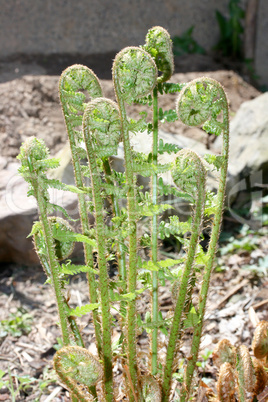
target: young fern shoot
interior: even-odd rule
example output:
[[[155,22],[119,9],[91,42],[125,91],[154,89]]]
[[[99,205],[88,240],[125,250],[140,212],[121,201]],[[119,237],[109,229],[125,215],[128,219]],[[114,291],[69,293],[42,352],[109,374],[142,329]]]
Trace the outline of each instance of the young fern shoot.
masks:
[[[82,124],[82,116],[85,106],[86,95],[80,91],[85,91],[90,98],[94,98],[102,96],[102,90],[99,82],[92,70],[82,65],[74,65],[64,70],[60,78],[59,87],[60,98],[68,135],[72,158],[75,181],[77,188],[84,189],[84,181],[81,169],[80,160],[80,155],[84,151],[80,145],[82,138],[82,133],[78,129]],[[78,196],[78,201],[81,226],[83,235],[87,236],[90,230],[86,200],[86,193],[82,192]],[[102,358],[102,334],[97,310],[92,311],[98,353],[100,358]],[[92,271],[87,271],[90,299],[91,303],[98,303],[97,289],[95,275]],[[88,243],[84,243],[85,264],[91,268],[94,267],[92,248]]]
[[[172,49],[172,43],[168,33],[163,27],[154,27],[148,31],[144,48],[153,58],[159,71],[163,74],[157,78],[157,84],[153,90],[153,134],[152,157],[152,163],[156,168],[158,161],[158,123],[159,119],[158,102],[158,84],[165,82],[173,75],[174,65]],[[152,323],[157,323],[159,314],[158,297],[158,272],[153,270],[152,275]],[[153,264],[157,264],[158,258],[158,217],[155,213],[152,218],[151,238],[152,246],[152,260]],[[157,365],[158,335],[158,329],[157,327],[152,330],[152,343],[151,347],[152,353],[152,360],[151,365],[152,375],[157,374],[158,369]],[[157,171],[153,171],[151,180],[152,204],[156,206],[158,203],[158,176]]]
[[[223,137],[222,154],[218,157],[218,161],[221,165],[219,183],[216,201],[216,207],[213,219],[209,245],[206,257],[206,261],[199,298],[198,311],[199,320],[194,329],[191,351],[191,358],[188,362],[185,375],[185,381],[181,396],[181,402],[187,401],[190,395],[193,376],[196,365],[202,332],[203,323],[211,274],[213,268],[223,212],[225,191],[228,163],[229,141],[229,113],[227,97],[223,88],[218,82],[210,78],[204,77],[199,79],[194,80],[184,87],[177,100],[177,110],[180,120],[185,124],[191,126],[203,125],[203,129],[213,134],[218,135],[222,133]]]
[[[183,149],[177,153],[172,174],[173,180],[176,186],[194,198],[195,202],[195,208],[191,228],[191,235],[189,245],[187,252],[187,257],[185,262],[173,318],[169,336],[162,388],[162,402],[167,402],[169,398],[174,362],[176,356],[178,339],[183,325],[183,315],[185,308],[185,303],[189,287],[197,246],[202,227],[202,223],[205,200],[206,191],[205,187],[206,183],[206,170],[199,156],[191,150]]]
[[[137,217],[137,213],[135,187],[135,177],[133,169],[133,157],[129,137],[129,125],[126,114],[125,103],[130,103],[151,93],[156,84],[157,78],[157,69],[153,60],[149,54],[140,48],[132,47],[124,49],[118,53],[114,61],[113,68],[113,78],[115,91],[120,113],[121,126],[124,149],[125,169],[127,189],[127,201],[129,234],[129,252],[128,275],[128,284],[127,291],[134,294],[136,290],[137,272],[137,235],[136,231]],[[136,301],[135,299],[128,302],[127,317],[127,341],[128,367],[131,380],[135,390],[139,390],[137,367],[136,340]],[[130,389],[130,402],[134,401],[135,396]]]
[[[54,367],[60,379],[66,386],[73,396],[81,402],[90,402],[94,401],[96,396],[95,387],[98,382],[103,378],[103,370],[101,365],[97,359],[92,354],[87,351],[87,349],[76,346],[67,346],[58,350],[54,358]]]
[[[95,214],[96,238],[98,249],[98,253],[97,257],[99,273],[101,301],[103,342],[102,347],[104,366],[104,381],[106,401],[113,401],[112,359],[111,330],[111,322],[109,292],[109,281],[107,269],[106,254],[106,234],[102,193],[102,183],[100,173],[98,169],[96,155],[109,156],[117,152],[118,143],[120,138],[120,124],[119,113],[117,105],[109,99],[98,98],[88,103],[83,118],[83,131],[91,175],[91,182]]]
[[[45,174],[49,168],[56,167],[58,166],[58,161],[54,159],[54,161],[48,159],[49,153],[43,141],[39,140],[34,137],[29,137],[21,147],[18,158],[21,162],[21,166],[19,172],[29,184],[30,189],[29,190],[28,195],[33,195],[37,202],[44,238],[47,255],[47,259],[49,272],[56,298],[60,321],[60,325],[63,339],[63,343],[67,346],[70,342],[71,337],[68,321],[68,309],[62,291],[62,286],[60,272],[60,266],[56,254],[55,245],[50,222],[47,215],[54,210],[49,202],[48,185],[48,180]]]

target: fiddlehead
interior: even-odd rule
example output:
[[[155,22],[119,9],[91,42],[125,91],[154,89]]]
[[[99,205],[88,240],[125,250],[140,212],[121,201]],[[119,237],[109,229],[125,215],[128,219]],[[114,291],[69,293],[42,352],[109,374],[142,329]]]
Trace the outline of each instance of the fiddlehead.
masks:
[[[211,234],[208,250],[206,257],[207,261],[205,267],[203,279],[199,299],[199,321],[194,330],[191,352],[192,357],[187,366],[185,377],[185,385],[182,391],[181,402],[183,402],[189,397],[193,375],[197,360],[206,305],[207,296],[215,255],[222,217],[228,163],[229,141],[229,114],[227,97],[223,88],[218,82],[210,78],[203,77],[192,81],[184,87],[179,96],[177,102],[177,112],[179,117],[183,123],[192,126],[202,125],[206,131],[218,135],[222,133],[223,137],[223,141],[218,191],[216,201],[216,210],[213,219]]]
[[[233,368],[235,368],[236,362],[236,353],[235,348],[228,339],[222,339],[217,345],[214,351],[213,352],[212,357],[214,365],[220,368],[220,366],[224,363],[230,363]]]
[[[165,82],[172,76],[174,69],[174,65],[172,47],[172,42],[168,33],[164,28],[156,26],[149,30],[146,36],[146,43],[143,48],[152,56],[158,69],[162,74],[157,80],[158,84]],[[153,134],[152,157],[152,162],[156,167],[158,160],[158,123],[159,119],[158,100],[158,95],[159,85],[156,85],[153,91]],[[158,318],[158,312],[159,308],[158,303],[158,272],[152,272],[152,323],[157,322]],[[158,218],[156,214],[152,218],[152,226],[151,230],[152,244],[152,262],[156,265],[158,258]],[[151,350],[152,358],[151,366],[153,376],[157,373],[158,328],[154,328],[152,332]],[[157,172],[153,172],[151,179],[151,183],[152,201],[153,205],[157,205],[158,201],[158,176]]]
[[[172,42],[169,34],[163,27],[156,26],[149,30],[146,36],[146,42],[144,48],[154,59],[158,70],[163,74],[156,80],[160,83],[164,82],[170,79],[174,71],[174,60],[172,48]]]
[[[253,336],[252,347],[255,358],[262,359],[266,357],[268,353],[268,322],[266,321],[260,321],[258,324]]]
[[[121,122],[119,116],[119,110],[116,103],[106,98],[98,98],[88,103],[86,110],[86,121],[89,128],[88,132],[91,138],[91,145],[94,152],[99,158],[103,158],[117,154],[117,150],[121,135]]]
[[[236,381],[236,377],[234,369],[230,363],[226,362],[220,366],[219,377],[217,383],[217,388],[218,398],[220,402],[236,402],[235,393]]]
[[[169,337],[166,358],[162,388],[163,393],[162,402],[168,402],[172,377],[172,373],[178,339],[180,332],[182,328],[186,297],[188,297],[190,292],[189,285],[191,286],[191,277],[199,236],[201,231],[205,197],[206,170],[201,160],[196,153],[190,150],[184,149],[177,153],[172,171],[172,177],[175,184],[182,190],[194,197],[195,201],[195,209],[192,221],[191,230],[191,236],[189,244],[188,251],[177,299],[174,311],[174,315]]]
[[[237,376],[238,390],[239,400],[242,402],[246,402],[250,394],[252,395],[254,388],[256,380],[253,365],[248,349],[245,345],[240,345],[237,350],[237,362],[236,369],[238,374]]]
[[[95,387],[98,382],[102,379],[103,375],[102,366],[96,358],[84,348],[76,346],[67,346],[58,350],[54,357],[54,367],[60,379],[66,386],[73,396],[77,397],[80,402],[89,402],[94,400],[94,397],[88,391],[86,387],[90,388]]]
[[[154,62],[150,55],[145,51],[136,47],[127,47],[117,54],[113,64],[113,77],[116,94],[121,112],[121,104],[122,100],[130,104],[136,99],[146,96],[151,93],[156,84],[157,76],[157,70]]]
[[[114,103],[105,99],[96,99],[87,105],[83,118],[83,131],[89,164],[91,175],[91,181],[95,214],[96,233],[96,237],[98,248],[98,266],[99,270],[102,318],[103,340],[102,346],[103,350],[105,388],[107,401],[113,401],[112,363],[111,332],[110,311],[109,288],[109,283],[106,262],[106,233],[104,220],[103,207],[102,190],[103,186],[97,165],[98,150],[101,145],[105,146],[106,157],[108,151],[113,153],[116,148],[116,141],[119,141],[120,133],[120,121],[117,107]],[[107,114],[114,119],[107,121]]]
[[[60,274],[60,267],[57,259],[50,222],[47,216],[48,212],[49,198],[46,182],[46,171],[54,165],[58,167],[58,164],[48,159],[49,154],[44,142],[33,137],[29,137],[21,147],[18,159],[20,159],[22,165],[19,172],[29,184],[30,188],[28,195],[33,195],[37,201],[42,228],[47,252],[49,271],[51,274],[51,279],[57,302],[63,339],[65,345],[69,344],[70,340],[70,335],[68,325],[68,311],[62,292]]]
[[[118,53],[114,61],[113,68],[113,78],[115,91],[120,112],[122,134],[122,138],[124,146],[124,152],[127,190],[128,223],[131,230],[129,236],[129,249],[128,292],[133,294],[136,290],[137,264],[137,245],[136,222],[135,181],[134,182],[133,160],[129,137],[129,127],[126,115],[125,102],[130,103],[136,99],[143,97],[151,93],[156,84],[157,78],[157,71],[155,63],[149,54],[140,48],[132,47],[124,49]],[[128,360],[128,366],[132,383],[133,383],[135,390],[138,390],[138,383],[136,353],[136,302],[133,300],[128,302],[128,310],[127,314],[128,328],[127,342]],[[131,392],[130,401],[134,401],[134,396]]]
[[[222,86],[215,80],[203,76],[202,78],[194,80],[189,83],[183,88],[178,97],[176,105],[176,108],[179,119],[187,126],[198,126],[202,125],[203,129],[211,134],[220,135],[228,123],[228,104],[225,93]],[[224,115],[223,121],[220,121],[222,111]]]
[[[161,402],[161,389],[160,385],[156,379],[152,376],[151,375],[147,375],[142,378],[141,383],[141,389],[144,402]]]
[[[66,118],[71,122],[73,126],[78,125],[75,123],[82,123],[82,117],[76,121],[72,116],[76,115],[77,116],[80,114],[77,112],[83,112],[85,108],[86,97],[85,93],[80,91],[86,91],[89,98],[93,99],[102,96],[102,90],[98,79],[94,72],[85,66],[76,64],[65,69],[61,75],[60,79],[59,88],[61,102],[63,107],[63,111]]]
[[[78,127],[82,125],[82,114],[85,108],[86,96],[84,92],[86,92],[89,98],[102,97],[102,90],[98,79],[91,69],[81,65],[74,65],[64,70],[60,78],[59,86],[60,98],[67,129],[68,136],[71,150],[74,172],[75,181],[77,188],[83,188],[84,184],[83,176],[81,170],[79,152],[79,143],[83,137]],[[83,235],[87,235],[90,229],[89,224],[87,207],[85,194],[78,194],[78,202],[82,231]],[[92,312],[98,352],[100,358],[102,355],[102,335],[97,310]],[[91,272],[87,273],[89,288],[90,299],[92,303],[98,303],[96,280],[95,275]],[[84,244],[85,264],[93,268],[94,264],[92,252],[92,248],[89,244]]]

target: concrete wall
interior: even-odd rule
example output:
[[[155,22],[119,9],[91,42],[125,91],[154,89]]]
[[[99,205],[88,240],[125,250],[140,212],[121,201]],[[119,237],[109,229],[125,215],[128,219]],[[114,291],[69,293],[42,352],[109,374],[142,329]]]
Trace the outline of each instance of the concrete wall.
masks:
[[[18,53],[29,54],[77,53],[88,54],[103,53],[120,49],[126,46],[143,44],[147,29],[155,25],[160,25],[166,28],[171,36],[180,35],[193,24],[195,26],[194,37],[204,48],[209,49],[217,42],[219,32],[215,17],[216,9],[228,16],[228,0],[131,0],[0,0],[0,57],[7,57]],[[267,67],[268,63],[268,50],[265,42],[268,31],[268,0],[260,0],[257,59],[257,71],[268,79]],[[242,0],[243,5],[247,0]]]
[[[255,64],[256,72],[260,78],[260,82],[264,84],[268,88],[268,0],[259,0],[258,18],[257,27],[258,27],[257,31],[257,35],[256,42],[257,43],[255,57]]]

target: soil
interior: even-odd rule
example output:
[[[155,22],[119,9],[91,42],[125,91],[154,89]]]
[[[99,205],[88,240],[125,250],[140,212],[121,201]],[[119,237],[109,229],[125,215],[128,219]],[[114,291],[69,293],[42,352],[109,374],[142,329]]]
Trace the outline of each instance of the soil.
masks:
[[[0,321],[10,318],[11,313],[18,317],[18,310],[22,311],[22,318],[27,311],[32,317],[29,333],[24,327],[20,335],[0,330],[0,368],[6,373],[10,372],[13,377],[13,385],[16,390],[20,382],[19,377],[28,376],[32,378],[29,388],[19,391],[16,401],[70,401],[69,394],[55,380],[55,375],[52,369],[52,360],[60,333],[57,323],[57,311],[51,287],[45,283],[46,278],[40,266],[27,267],[22,265],[4,264],[0,267]],[[66,56],[45,60],[41,58],[10,60],[0,63],[0,122],[1,158],[9,162],[18,154],[21,142],[31,135],[44,138],[53,155],[66,144],[66,134],[58,99],[58,76],[64,67],[73,63],[84,63],[93,69],[100,78],[105,96],[114,98],[110,77],[112,55],[107,55],[93,60],[78,57],[71,60]],[[220,339],[227,338],[236,346],[242,343],[250,347],[254,327],[257,320],[268,320],[267,304],[268,300],[268,281],[263,277],[242,268],[256,263],[262,258],[268,258],[268,234],[258,237],[253,250],[239,250],[236,254],[230,253],[219,258],[217,264],[222,270],[213,274],[203,339],[201,355],[207,349],[212,350]],[[220,81],[226,89],[230,102],[231,118],[243,102],[258,96],[260,92],[244,80],[236,72],[226,69],[224,64],[217,62],[210,57],[190,55],[176,61],[176,70],[172,82],[186,82],[198,76],[207,75]],[[70,305],[74,306],[87,302],[87,285],[84,275],[70,277]],[[166,131],[183,134],[208,144],[207,135],[200,129],[188,129],[177,123],[162,128]],[[90,351],[95,352],[93,325],[87,315],[77,320],[83,329],[83,334],[86,344]],[[209,386],[214,388],[217,369],[213,365],[211,358],[208,358],[203,369],[199,368],[199,376],[210,380]],[[161,288],[160,304],[164,317],[172,307],[172,303],[169,288]],[[183,359],[189,352],[191,329],[185,332],[181,351]],[[164,96],[160,104],[165,110],[174,108],[175,95]],[[6,387],[0,389],[0,401],[9,401],[12,397]],[[139,338],[140,353],[145,353],[148,340],[143,333]],[[122,368],[118,362],[115,369],[117,373],[117,385],[122,380]],[[202,385],[194,400],[204,402],[208,399],[201,395],[205,385]],[[139,300],[140,310],[147,310],[149,297]],[[135,118],[142,107],[134,105],[128,113]],[[174,253],[170,245],[160,251],[166,253]],[[113,334],[114,340],[119,336],[116,327]],[[119,391],[118,401],[123,400]],[[8,374],[3,379],[8,380]]]
[[[66,132],[58,97],[58,85],[59,75],[63,69],[74,62],[74,58],[68,60],[63,57],[50,64],[37,58],[34,65],[32,60],[25,60],[4,62],[0,63],[0,135],[1,147],[0,156],[7,157],[10,161],[18,155],[21,143],[28,137],[33,135],[44,139],[52,155],[61,149],[66,142]],[[199,76],[207,75],[219,81],[225,87],[230,103],[230,115],[232,119],[242,102],[255,98],[261,93],[232,70],[225,70],[222,65],[214,61],[209,56],[199,55],[188,55],[181,59],[175,58],[175,73],[171,82],[187,82]],[[92,68],[101,80],[104,96],[115,99],[111,78],[111,58],[106,64],[106,72],[104,72],[105,59],[103,55],[98,62],[79,57],[77,62],[90,62],[86,65]],[[162,128],[167,132],[183,134],[207,144],[208,136],[204,131],[198,128],[188,128],[178,122],[166,124]],[[165,110],[174,109],[175,105],[176,94],[162,96],[158,105]],[[134,105],[128,108],[128,115],[136,119],[145,107]],[[190,66],[187,72],[180,72],[186,70],[186,65]]]

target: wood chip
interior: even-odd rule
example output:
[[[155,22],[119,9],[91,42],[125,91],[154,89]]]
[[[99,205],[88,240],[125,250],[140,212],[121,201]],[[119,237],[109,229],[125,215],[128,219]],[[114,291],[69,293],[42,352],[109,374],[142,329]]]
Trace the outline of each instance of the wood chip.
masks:
[[[268,303],[268,299],[266,299],[258,303],[256,303],[256,304],[252,306],[255,310],[264,305]]]
[[[60,386],[56,387],[53,391],[44,401],[44,402],[48,402],[52,401],[54,397],[55,397],[61,392],[62,388],[63,387]]]
[[[22,342],[17,342],[16,345],[21,347],[24,348],[30,349],[36,351],[40,353],[43,353],[43,350],[39,347],[37,347],[33,345]]]
[[[254,328],[257,327],[257,326],[260,321],[255,311],[253,306],[252,305],[249,309],[248,314],[249,314],[249,318]]]
[[[29,362],[30,362],[34,359],[25,351],[24,351],[20,354]]]
[[[242,282],[234,287],[228,292],[226,294],[219,302],[209,307],[207,311],[209,312],[214,310],[214,311],[219,309],[219,307],[223,304],[231,297],[241,289],[248,284],[248,280],[246,279],[245,278]]]

